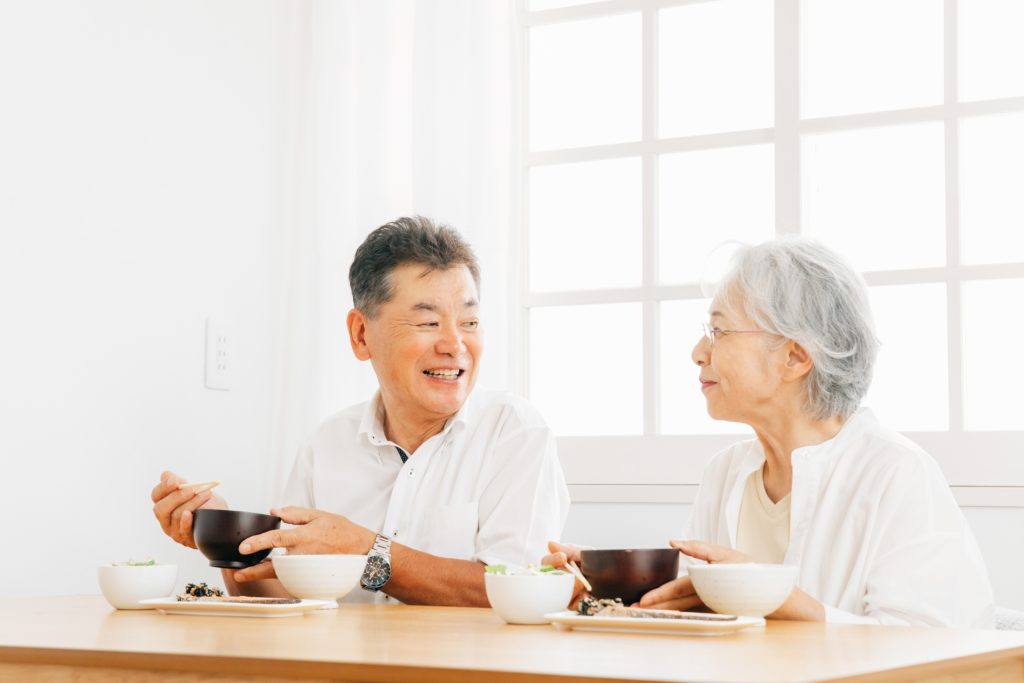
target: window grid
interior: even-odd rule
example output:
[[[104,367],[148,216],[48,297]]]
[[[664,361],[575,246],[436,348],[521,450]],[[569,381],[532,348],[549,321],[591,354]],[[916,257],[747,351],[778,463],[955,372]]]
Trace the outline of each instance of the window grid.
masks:
[[[658,139],[657,103],[658,10],[705,0],[607,0],[586,5],[534,12],[526,11],[526,0],[519,0],[521,63],[523,163],[518,172],[523,207],[528,206],[528,178],[531,167],[630,156],[642,159],[643,281],[639,288],[531,293],[526,259],[529,231],[525,207],[520,211],[521,231],[519,262],[522,272],[517,338],[519,348],[529,348],[528,309],[546,306],[630,302],[643,303],[644,391],[644,435],[617,440],[600,437],[563,437],[560,442],[589,452],[651,446],[663,455],[680,444],[696,444],[701,451],[733,441],[702,435],[659,435],[659,303],[666,300],[702,298],[698,285],[659,285],[657,272],[658,162],[661,155],[675,152],[772,143],[775,151],[775,233],[781,234],[801,231],[801,140],[808,134],[893,125],[941,121],[944,125],[946,260],[945,267],[864,272],[867,285],[937,283],[947,284],[949,431],[926,435],[927,446],[943,450],[942,434],[962,433],[964,426],[960,285],[965,281],[1024,277],[1024,263],[962,266],[960,253],[959,174],[959,122],[968,117],[1024,111],[1024,96],[960,103],[957,99],[957,0],[944,0],[944,97],[942,105],[806,119],[800,119],[800,0],[774,0],[774,128]],[[565,149],[530,151],[527,119],[529,91],[529,30],[534,26],[608,16],[626,12],[640,12],[642,19],[642,135],[639,141]],[[529,395],[529,358],[514,360],[518,391]],[[1024,485],[1024,467],[1016,466],[1008,481],[1006,469],[984,475],[1002,484]],[[948,439],[950,452],[970,442],[970,434]],[[1014,448],[1024,443],[1023,432],[1012,432]],[[691,467],[685,483],[695,483]]]

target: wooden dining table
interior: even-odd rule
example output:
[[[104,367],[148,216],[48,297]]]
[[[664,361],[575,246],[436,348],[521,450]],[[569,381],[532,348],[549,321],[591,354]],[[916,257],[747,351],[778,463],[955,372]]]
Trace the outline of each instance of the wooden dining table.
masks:
[[[550,625],[507,625],[490,609],[380,605],[345,605],[300,616],[269,619],[237,617],[164,614],[151,610],[125,611],[111,609],[99,596],[0,599],[0,683],[31,681],[91,683],[102,681],[145,681],[261,683],[292,680],[461,682],[682,681],[722,682],[769,681],[1024,681],[1024,633],[991,631],[803,623],[773,621],[732,634],[709,637],[562,630]]]

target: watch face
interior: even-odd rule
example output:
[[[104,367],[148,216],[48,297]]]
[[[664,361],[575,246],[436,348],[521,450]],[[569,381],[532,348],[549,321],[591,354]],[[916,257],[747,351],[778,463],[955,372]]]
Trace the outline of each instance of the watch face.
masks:
[[[368,559],[361,578],[361,583],[363,587],[372,590],[378,590],[384,586],[390,578],[391,572],[391,567],[389,561],[385,558],[381,556],[371,556]]]

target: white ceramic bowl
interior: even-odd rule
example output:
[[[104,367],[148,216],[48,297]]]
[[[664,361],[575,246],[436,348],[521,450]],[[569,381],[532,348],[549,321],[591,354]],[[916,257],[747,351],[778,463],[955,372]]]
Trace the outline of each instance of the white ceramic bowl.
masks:
[[[150,609],[151,607],[139,604],[140,600],[151,598],[162,598],[170,596],[174,589],[177,577],[177,565],[157,565],[140,566],[118,565],[104,565],[98,567],[98,580],[101,591],[106,600],[116,609]]]
[[[540,624],[549,623],[544,614],[566,610],[573,594],[574,578],[570,573],[544,573],[537,575],[509,575],[485,574],[485,585],[487,596],[491,606],[504,621],[511,624]]]
[[[295,597],[306,599],[320,599],[334,601],[345,596],[357,587],[367,560],[367,555],[336,554],[314,555],[285,555],[271,556],[275,572],[286,590]]]
[[[789,596],[797,582],[799,568],[794,565],[760,564],[756,563],[721,563],[719,564],[693,565],[686,567],[697,594],[706,605],[717,613],[759,617],[772,613],[782,605]]]

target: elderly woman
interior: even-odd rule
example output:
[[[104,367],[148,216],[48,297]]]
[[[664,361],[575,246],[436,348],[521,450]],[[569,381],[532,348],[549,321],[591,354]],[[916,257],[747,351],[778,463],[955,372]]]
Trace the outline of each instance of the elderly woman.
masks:
[[[866,289],[858,275],[832,251],[805,238],[785,238],[741,250],[716,291],[702,337],[692,351],[709,414],[716,419],[746,423],[757,435],[716,455],[706,468],[692,512],[687,541],[671,541],[684,554],[713,563],[751,561],[800,565],[798,586],[772,618],[823,621],[992,628],[994,607],[991,588],[981,554],[936,462],[917,445],[884,426],[860,403],[868,389],[877,351]],[[701,605],[688,576],[650,591],[641,601],[642,608],[690,609]],[[547,561],[559,564],[578,555],[577,547],[551,544]]]

